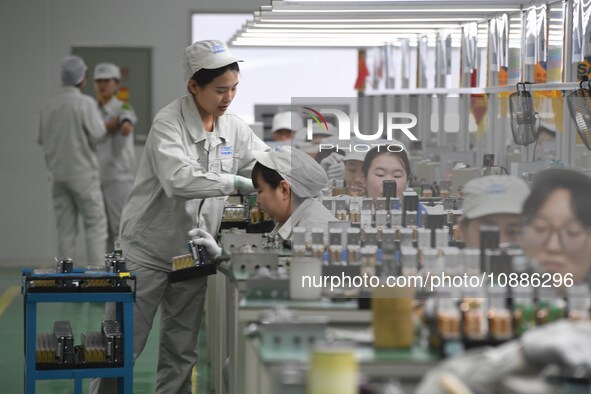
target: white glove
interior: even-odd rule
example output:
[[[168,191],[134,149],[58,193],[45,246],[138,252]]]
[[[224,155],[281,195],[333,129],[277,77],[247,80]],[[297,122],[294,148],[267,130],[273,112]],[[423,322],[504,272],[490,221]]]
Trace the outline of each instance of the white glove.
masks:
[[[320,164],[326,172],[329,179],[344,179],[345,172],[344,157],[336,152],[333,152],[328,156],[320,161]]]
[[[234,175],[234,183],[235,187],[241,194],[246,195],[250,194],[251,192],[255,191],[255,189],[251,179],[237,175]]]
[[[328,179],[344,180],[345,176],[345,166],[344,162],[340,162],[330,166],[326,172],[327,174]]]
[[[573,377],[591,377],[591,321],[560,321],[527,332],[522,336],[521,341],[523,353],[527,361],[535,365],[543,367],[549,364],[555,364],[561,367],[563,374]]]
[[[193,244],[196,246],[204,246],[206,250],[212,259],[221,255],[222,254],[222,250],[217,243],[211,234],[206,231],[202,229],[194,228],[187,233],[192,239]]]

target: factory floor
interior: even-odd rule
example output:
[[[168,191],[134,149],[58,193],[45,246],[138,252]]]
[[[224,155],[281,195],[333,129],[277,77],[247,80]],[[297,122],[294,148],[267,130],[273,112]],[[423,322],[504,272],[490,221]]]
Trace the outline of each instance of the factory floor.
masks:
[[[0,393],[15,394],[24,393],[24,356],[23,301],[20,288],[22,267],[0,264],[0,371]],[[37,332],[51,332],[54,320],[70,320],[75,337],[75,344],[79,344],[81,332],[99,331],[105,304],[93,303],[71,303],[67,304],[51,303],[38,304]],[[157,315],[145,349],[136,362],[134,368],[134,393],[143,394],[153,393],[155,388],[158,351],[157,343],[159,328],[159,315]],[[205,347],[205,330],[203,326],[200,332],[199,345],[200,365],[193,372],[193,393],[211,393],[208,389],[210,380]],[[51,394],[67,394],[74,393],[73,380],[39,380],[36,386],[36,393]],[[84,380],[83,392],[88,393],[89,380]]]

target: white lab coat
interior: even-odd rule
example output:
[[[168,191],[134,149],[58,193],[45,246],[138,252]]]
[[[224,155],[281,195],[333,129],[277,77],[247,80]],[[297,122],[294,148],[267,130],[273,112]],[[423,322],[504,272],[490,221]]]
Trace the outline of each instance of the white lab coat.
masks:
[[[168,284],[166,273],[171,270],[171,258],[187,253],[188,231],[197,225],[213,234],[218,232],[227,195],[234,193],[234,173],[249,177],[255,162],[252,151],[269,149],[238,116],[227,114],[218,117],[212,134],[205,131],[199,113],[192,97],[186,96],[174,101],[157,114],[152,125],[133,186],[123,211],[120,232],[119,245],[132,267],[137,267],[138,272],[134,332],[134,356],[140,355],[147,339],[157,307],[161,306],[161,339],[156,393],[191,393],[191,370],[197,359],[196,347],[198,330],[203,310],[207,280],[203,278]],[[113,393],[113,380],[102,379],[100,383],[93,381],[91,393]],[[200,213],[194,217],[189,212],[194,208]]]
[[[97,145],[97,155],[99,160],[101,183],[104,184],[113,181],[133,181],[134,177],[135,163],[135,153],[133,141],[133,133],[125,136],[121,134],[120,130],[116,130],[108,133],[106,138]],[[103,106],[98,107],[104,121],[114,118],[118,118],[120,123],[126,120],[130,121],[133,126],[137,123],[137,117],[132,107],[114,96]]]
[[[133,138],[133,133],[124,136],[118,129],[108,133],[105,139],[98,144],[97,153],[99,164],[101,184],[107,220],[108,237],[107,242],[107,251],[113,250],[115,242],[118,236],[121,215],[125,200],[131,189],[135,173],[135,154]],[[131,106],[114,96],[105,105],[98,107],[105,122],[116,117],[120,122],[127,120],[135,125],[137,118]]]
[[[185,96],[174,101],[157,114],[149,134],[133,187],[123,211],[120,233],[120,246],[128,259],[151,268],[167,271],[171,270],[171,257],[187,253],[188,230],[198,225],[212,234],[218,233],[226,197],[234,192],[234,174],[250,177],[255,161],[251,151],[269,149],[238,116],[227,114],[218,118],[213,132],[208,139],[192,96]],[[201,207],[198,219],[187,213],[186,201],[195,200],[190,203]]]
[[[38,137],[38,143],[42,146],[47,166],[53,180],[58,181],[70,180],[76,178],[86,178],[90,175],[98,174],[98,162],[96,152],[96,143],[106,135],[106,128],[100,115],[96,101],[89,96],[82,94],[77,87],[62,87],[61,92],[48,103],[41,112],[40,126]]]
[[[82,216],[84,222],[87,252],[89,261],[80,263],[102,265],[106,239],[106,221],[102,195],[99,182],[98,160],[96,154],[96,143],[106,135],[106,129],[94,99],[81,93],[77,87],[63,87],[60,93],[49,102],[41,112],[39,132],[37,141],[42,146],[47,167],[52,177],[52,194],[58,229],[58,257],[74,257],[75,249],[75,242],[78,232],[78,215]]]
[[[321,228],[327,231],[329,222],[338,220],[325,206],[313,198],[307,198],[294,210],[288,219],[284,224],[276,226],[273,232],[279,234],[283,240],[292,240],[292,232],[294,227],[304,227],[307,231],[311,231],[315,228]]]

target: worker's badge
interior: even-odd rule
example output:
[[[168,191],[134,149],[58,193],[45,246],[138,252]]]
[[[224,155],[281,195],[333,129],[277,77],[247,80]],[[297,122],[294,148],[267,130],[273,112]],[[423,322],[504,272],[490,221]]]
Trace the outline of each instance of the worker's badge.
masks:
[[[231,146],[221,146],[220,151],[220,155],[223,157],[231,157],[233,154],[233,147]]]

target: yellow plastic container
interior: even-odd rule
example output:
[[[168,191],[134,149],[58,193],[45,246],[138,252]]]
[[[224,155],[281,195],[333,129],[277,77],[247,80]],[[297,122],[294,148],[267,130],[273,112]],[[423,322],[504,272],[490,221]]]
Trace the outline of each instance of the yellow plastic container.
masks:
[[[374,348],[380,348],[391,349],[408,348],[412,346],[414,342],[414,330],[412,312],[412,307],[414,296],[414,289],[410,288],[395,288],[382,287],[374,289],[372,303],[373,320]]]
[[[345,348],[319,347],[315,349],[311,357],[311,362],[308,377],[308,387],[307,394],[358,394],[358,364],[353,348]]]

